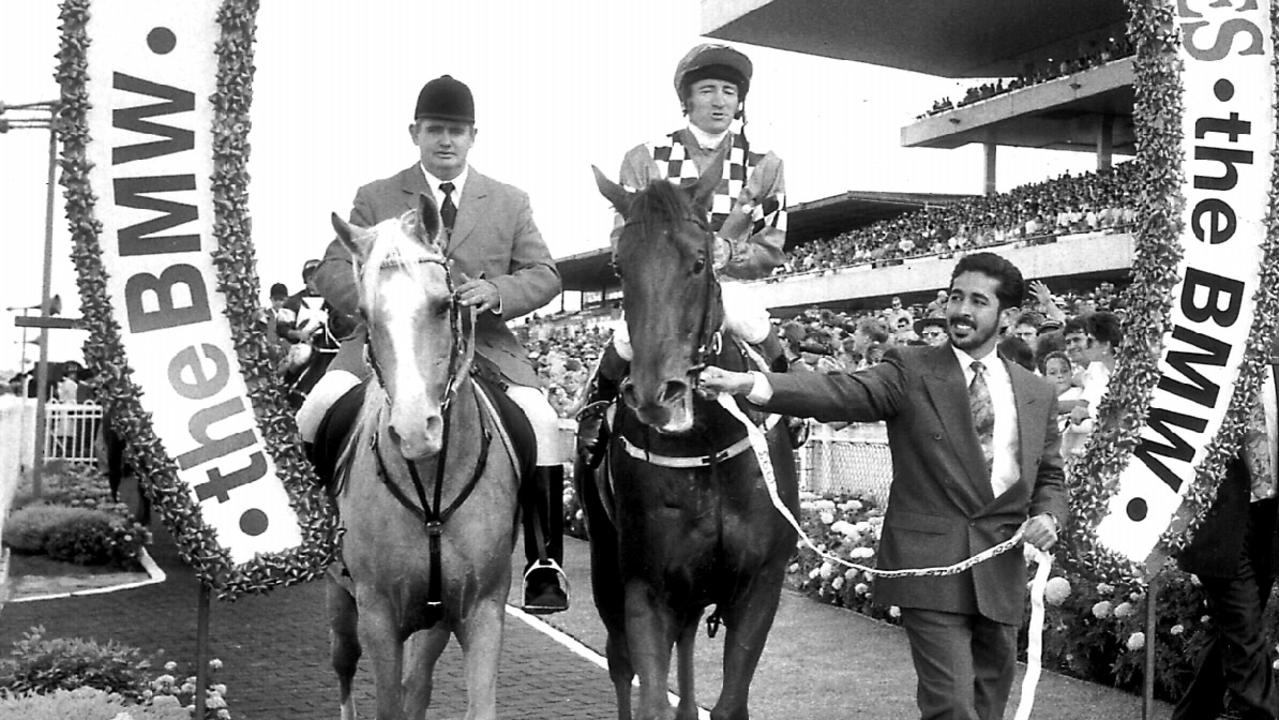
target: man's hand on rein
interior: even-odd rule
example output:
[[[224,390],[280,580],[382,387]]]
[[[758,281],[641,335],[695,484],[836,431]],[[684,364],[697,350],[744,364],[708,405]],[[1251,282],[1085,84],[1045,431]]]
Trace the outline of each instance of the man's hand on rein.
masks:
[[[496,311],[500,306],[500,295],[496,286],[491,282],[482,278],[471,280],[465,274],[461,274],[462,283],[455,291],[455,296],[464,307],[475,307],[478,312]]]
[[[728,393],[734,395],[744,395],[750,392],[754,384],[754,376],[748,372],[737,372],[725,370],[716,366],[708,366],[699,373],[698,389],[705,397],[712,398],[721,393]]]

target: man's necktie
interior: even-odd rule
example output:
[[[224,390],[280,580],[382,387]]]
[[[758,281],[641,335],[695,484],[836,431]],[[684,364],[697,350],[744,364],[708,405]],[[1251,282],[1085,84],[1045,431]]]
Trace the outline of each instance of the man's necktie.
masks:
[[[995,422],[993,403],[985,376],[985,368],[982,362],[974,361],[971,365],[974,375],[968,391],[974,427],[980,443],[986,466],[987,476],[990,476],[993,463],[993,433]]]
[[[1259,396],[1251,407],[1250,418],[1245,435],[1243,450],[1244,459],[1251,478],[1252,501],[1273,497],[1275,493],[1274,462],[1262,400]],[[1274,392],[1273,386],[1266,382],[1261,392]]]
[[[440,183],[440,190],[445,196],[440,208],[440,214],[445,228],[451,232],[454,227],[457,210],[451,195],[455,187],[453,183],[449,182]]]

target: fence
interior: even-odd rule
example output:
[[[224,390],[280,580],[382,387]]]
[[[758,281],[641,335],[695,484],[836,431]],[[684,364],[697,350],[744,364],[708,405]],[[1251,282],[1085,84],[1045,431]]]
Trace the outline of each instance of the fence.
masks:
[[[95,404],[48,403],[46,407],[45,438],[44,456],[46,461],[59,461],[70,464],[91,465],[97,462],[97,440],[102,421],[102,408]]]

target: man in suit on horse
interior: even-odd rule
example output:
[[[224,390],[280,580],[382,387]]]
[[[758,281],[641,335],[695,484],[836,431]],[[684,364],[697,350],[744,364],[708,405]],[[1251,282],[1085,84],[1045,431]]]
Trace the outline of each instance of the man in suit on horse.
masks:
[[[535,612],[552,612],[567,609],[567,595],[559,580],[562,557],[562,516],[563,469],[558,440],[558,416],[548,402],[527,352],[505,323],[544,306],[562,289],[555,263],[534,222],[527,193],[483,175],[468,164],[467,157],[476,137],[474,99],[468,86],[446,74],[427,83],[419,93],[409,134],[419,151],[419,161],[394,176],[372,182],[357,190],[349,222],[365,228],[417,208],[420,194],[433,195],[446,233],[444,251],[462,280],[456,291],[458,302],[477,311],[475,330],[475,365],[483,372],[498,379],[531,422],[537,444],[537,469],[523,487],[525,547],[531,573],[525,577],[525,608]],[[370,370],[363,356],[365,333],[362,327],[345,340],[327,375],[315,388],[298,414],[304,441],[310,441],[329,406],[350,387],[369,376]],[[340,312],[357,313],[358,294],[349,253],[336,239],[330,243],[313,280],[321,294]],[[541,555],[549,561],[549,567],[536,562]],[[534,538],[545,538],[540,548]]]
[[[1046,551],[1055,543],[1059,526],[1068,517],[1053,389],[1044,381],[995,353],[1001,326],[1014,316],[1026,290],[1019,269],[994,253],[979,253],[963,257],[953,270],[946,311],[949,342],[943,345],[893,348],[878,365],[850,374],[731,373],[712,366],[702,373],[703,391],[735,393],[771,412],[812,417],[822,421],[886,422],[893,466],[893,478],[877,560],[878,568],[892,570],[952,565],[1005,541],[1020,529],[1025,540]],[[1017,632],[1023,614],[1026,574],[1021,552],[1004,553],[959,574],[940,577],[876,578],[874,592],[877,603],[900,606],[918,678],[917,700],[923,719],[997,720],[1003,716],[1014,674]]]
[[[767,312],[754,294],[731,280],[749,280],[767,276],[785,261],[786,211],[783,165],[777,154],[752,149],[745,133],[745,103],[754,67],[746,55],[725,45],[701,44],[689,51],[677,65],[673,83],[683,112],[688,118],[687,126],[629,150],[622,160],[619,183],[630,190],[643,190],[654,180],[694,181],[708,172],[719,172],[721,179],[714,195],[708,224],[716,233],[716,261],[723,294],[724,330],[759,348],[766,360],[784,362],[783,352]],[[603,414],[617,394],[617,384],[625,374],[631,354],[624,324],[606,348],[579,414],[578,449],[594,455],[603,445]],[[609,239],[615,252],[625,221],[618,213]],[[742,128],[735,132],[731,128],[735,120],[742,120]]]
[[[1195,677],[1172,713],[1173,720],[1216,717],[1255,720],[1279,718],[1279,687],[1271,670],[1276,658],[1273,639],[1266,635],[1264,616],[1274,579],[1275,558],[1279,555],[1279,501],[1276,497],[1276,366],[1273,358],[1264,371],[1260,392],[1250,408],[1252,415],[1239,453],[1229,461],[1215,501],[1187,549],[1178,557],[1181,568],[1198,576],[1214,622],[1215,636],[1204,650]]]

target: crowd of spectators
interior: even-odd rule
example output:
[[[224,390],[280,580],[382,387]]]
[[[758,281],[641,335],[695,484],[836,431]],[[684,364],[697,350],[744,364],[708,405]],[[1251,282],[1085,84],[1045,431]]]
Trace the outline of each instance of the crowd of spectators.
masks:
[[[813,240],[790,250],[790,260],[776,271],[776,275],[842,268],[865,264],[875,266],[900,263],[905,258],[935,255],[944,257],[959,251],[1014,242],[1029,243],[1049,242],[1059,235],[1093,232],[1113,232],[1132,225],[1136,217],[1136,196],[1140,167],[1137,161],[1129,161],[1098,172],[1062,176],[1041,182],[1024,185],[1006,193],[974,198],[957,203],[928,207],[823,239]]]
[[[945,341],[945,321],[943,320],[946,292],[939,289],[937,297],[926,304],[906,306],[897,298],[892,298],[886,307],[844,311],[813,307],[788,320],[774,319],[793,368],[823,372],[852,372],[879,362],[890,347]],[[1051,353],[1065,350],[1064,328],[1072,318],[1087,317],[1101,310],[1123,317],[1123,303],[1113,284],[1103,282],[1090,291],[1053,293],[1043,282],[1034,282],[1022,312],[1008,328],[1001,352],[1014,361],[1020,360],[1033,371],[1044,375],[1044,361]],[[594,367],[611,336],[611,330],[602,325],[586,327],[554,327],[535,319],[518,328],[523,342],[548,388],[550,402],[563,417],[571,417],[577,408]]]
[[[935,101],[929,111],[917,117],[922,118],[942,113],[1010,92],[1103,65],[1111,61],[1135,54],[1135,49],[1122,33],[1118,38],[1109,38],[1103,42],[1092,41],[1082,54],[1072,59],[1057,60],[1052,58],[1028,66],[1023,73],[1005,82],[1001,77],[993,83],[985,83],[967,89],[964,97],[957,104],[947,97]]]

